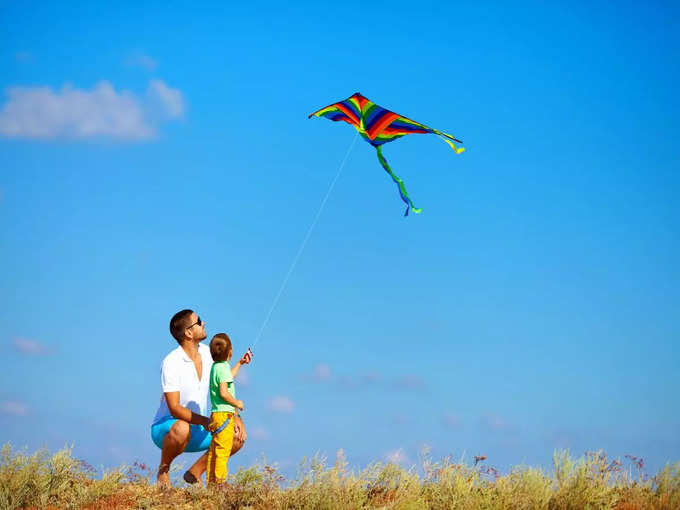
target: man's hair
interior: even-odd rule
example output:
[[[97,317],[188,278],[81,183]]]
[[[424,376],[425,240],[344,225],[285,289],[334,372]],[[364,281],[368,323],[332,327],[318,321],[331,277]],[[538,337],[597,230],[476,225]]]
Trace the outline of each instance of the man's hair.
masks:
[[[185,338],[185,331],[189,324],[190,317],[194,310],[185,309],[178,312],[171,318],[170,323],[170,330],[171,334],[176,340],[180,345]]]
[[[210,343],[210,350],[213,361],[217,362],[220,361],[227,361],[227,360],[232,349],[232,345],[229,336],[225,333],[218,333],[213,336]]]

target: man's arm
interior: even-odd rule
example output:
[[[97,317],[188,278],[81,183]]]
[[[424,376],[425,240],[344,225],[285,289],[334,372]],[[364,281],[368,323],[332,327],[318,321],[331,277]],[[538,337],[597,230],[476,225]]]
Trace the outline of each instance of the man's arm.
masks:
[[[200,425],[207,429],[209,425],[209,418],[195,413],[185,407],[180,405],[180,391],[175,392],[168,392],[164,393],[169,410],[171,414],[174,418],[188,422],[192,424]]]

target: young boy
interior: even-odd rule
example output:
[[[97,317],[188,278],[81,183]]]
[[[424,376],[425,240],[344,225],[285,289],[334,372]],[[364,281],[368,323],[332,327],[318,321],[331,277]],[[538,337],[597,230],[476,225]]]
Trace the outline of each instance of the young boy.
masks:
[[[206,481],[209,485],[226,482],[227,466],[232,447],[234,431],[234,422],[233,418],[236,408],[243,410],[243,401],[235,398],[234,378],[237,374],[242,364],[248,364],[252,356],[250,349],[232,368],[229,363],[233,353],[230,339],[226,333],[217,333],[210,342],[210,351],[214,362],[210,372],[210,393],[212,408],[209,429],[213,436],[208,453]]]

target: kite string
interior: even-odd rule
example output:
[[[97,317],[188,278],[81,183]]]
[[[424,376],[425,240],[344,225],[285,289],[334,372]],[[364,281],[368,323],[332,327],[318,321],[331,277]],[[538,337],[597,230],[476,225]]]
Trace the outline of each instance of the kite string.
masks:
[[[349,155],[353,148],[359,134],[358,130],[346,153],[334,178],[331,183],[325,196],[297,252],[279,289],[265,318],[253,343],[251,348],[254,348],[260,339],[265,328],[273,312],[300,257],[322,212],[329,197],[344,167]]]

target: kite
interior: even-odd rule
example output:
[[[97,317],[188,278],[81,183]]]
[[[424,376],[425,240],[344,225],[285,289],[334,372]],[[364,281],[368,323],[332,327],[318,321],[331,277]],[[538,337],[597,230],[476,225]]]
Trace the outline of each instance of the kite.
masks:
[[[408,195],[403,181],[392,171],[382,153],[382,144],[393,141],[403,136],[416,133],[435,134],[452,147],[457,154],[462,153],[465,149],[454,144],[454,142],[463,143],[451,135],[428,127],[377,105],[359,93],[355,93],[347,99],[327,106],[307,116],[326,117],[333,121],[343,121],[352,125],[366,141],[376,148],[379,161],[397,186],[402,200],[406,203],[407,207],[404,215],[408,216],[410,208],[416,213],[420,213],[422,209],[416,208]]]

